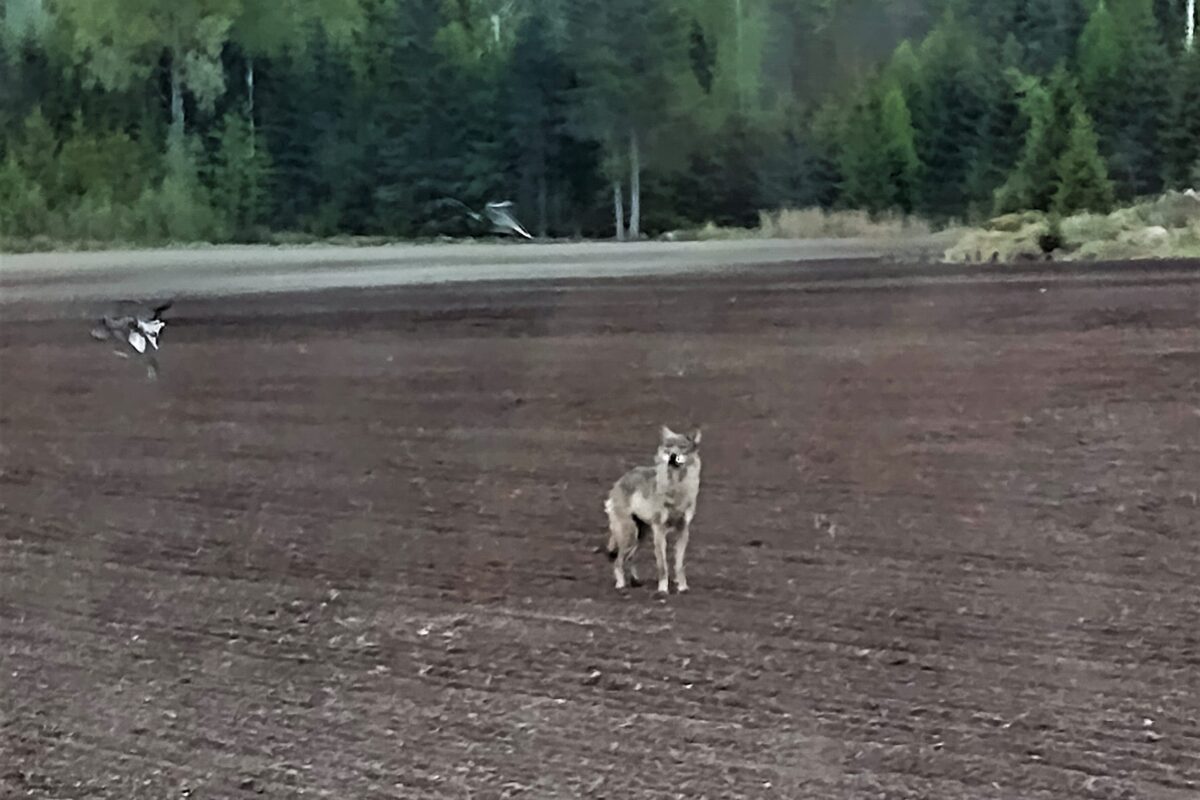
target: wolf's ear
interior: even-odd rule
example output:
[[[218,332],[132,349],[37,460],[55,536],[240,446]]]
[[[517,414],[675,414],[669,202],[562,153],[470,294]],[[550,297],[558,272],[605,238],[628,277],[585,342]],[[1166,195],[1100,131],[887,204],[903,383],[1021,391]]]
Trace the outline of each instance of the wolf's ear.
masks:
[[[667,426],[663,425],[661,428],[661,436],[663,441],[666,441],[670,439],[676,438],[679,436]]]
[[[699,446],[701,442],[702,432],[698,427],[690,437],[692,444],[696,446]]]

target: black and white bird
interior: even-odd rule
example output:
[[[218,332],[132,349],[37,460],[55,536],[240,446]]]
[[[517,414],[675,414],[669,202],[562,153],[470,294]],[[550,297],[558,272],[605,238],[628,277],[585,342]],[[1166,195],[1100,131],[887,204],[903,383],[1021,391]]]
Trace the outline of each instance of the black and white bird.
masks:
[[[482,214],[475,211],[462,202],[451,198],[447,198],[453,203],[459,206],[473,219],[479,222],[489,221],[492,225],[494,231],[509,234],[515,234],[531,240],[535,238],[516,220],[510,210],[513,206],[512,201],[503,201],[489,202],[485,206]]]
[[[158,368],[156,354],[159,349],[159,339],[166,323],[160,316],[173,305],[173,300],[154,306],[148,306],[130,301],[122,301],[114,305],[111,313],[104,315],[90,333],[97,340],[114,340],[117,344],[116,355],[127,358],[134,354],[145,358],[149,377],[153,379],[157,377]]]

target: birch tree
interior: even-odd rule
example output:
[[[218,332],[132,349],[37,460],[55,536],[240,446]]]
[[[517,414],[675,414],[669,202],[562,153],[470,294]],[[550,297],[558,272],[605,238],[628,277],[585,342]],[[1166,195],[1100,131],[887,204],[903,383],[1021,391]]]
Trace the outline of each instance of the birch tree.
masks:
[[[1190,52],[1193,49],[1194,43],[1196,20],[1196,0],[1184,0],[1185,4],[1185,49]]]
[[[682,116],[682,100],[696,85],[687,58],[687,44],[682,15],[671,0],[576,0],[571,9],[572,43],[580,86],[575,92],[573,120],[577,132],[600,143],[606,154],[604,169],[612,192],[615,238],[639,238],[641,233],[641,179],[646,159],[680,147],[680,138],[667,141]],[[623,174],[628,176],[629,194],[628,228],[624,225]]]
[[[170,114],[172,138],[181,140],[186,129],[185,92],[191,95],[201,109],[210,109],[225,90],[225,77],[220,58],[232,27],[242,8],[241,0],[174,0],[168,3],[155,0],[56,0],[55,6],[68,30],[76,59],[85,69],[85,84],[111,90],[120,90],[154,78],[164,55],[167,59],[170,89]]]

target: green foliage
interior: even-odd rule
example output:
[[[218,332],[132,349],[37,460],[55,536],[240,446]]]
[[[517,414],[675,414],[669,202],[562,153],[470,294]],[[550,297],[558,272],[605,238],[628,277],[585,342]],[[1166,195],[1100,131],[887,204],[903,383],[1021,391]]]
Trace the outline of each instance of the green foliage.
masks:
[[[1076,58],[1078,74],[1085,95],[1094,106],[1109,92],[1113,90],[1121,69],[1121,37],[1116,20],[1110,10],[1108,0],[1098,0],[1079,39]]]
[[[1164,177],[1169,186],[1174,188],[1195,187],[1200,188],[1200,47],[1196,47],[1191,52],[1181,55],[1172,85],[1171,111],[1163,136],[1166,153]]]
[[[987,84],[977,42],[956,16],[949,13],[923,43],[919,51],[920,68],[918,81],[914,89],[914,118],[918,133],[916,141],[923,171],[916,207],[927,216],[942,219],[961,214],[971,201],[970,194],[973,166],[978,156],[988,111]]]
[[[74,47],[85,68],[84,85],[96,85],[111,90],[122,90],[147,79],[157,70],[163,52],[169,55],[172,70],[202,106],[211,107],[224,90],[225,78],[220,59],[221,52],[241,8],[241,0],[176,0],[170,3],[157,3],[144,0],[57,0],[56,7],[61,22],[70,31]]]
[[[236,235],[243,236],[261,221],[266,203],[266,192],[269,173],[269,158],[262,144],[258,143],[256,133],[250,120],[241,114],[231,112],[226,114],[216,135],[216,147],[211,175],[213,207],[222,215],[226,224]]]
[[[193,139],[180,142],[173,141],[169,144],[165,159],[165,172],[160,183],[144,190],[134,205],[134,235],[137,239],[155,242],[212,241],[226,237],[227,231],[217,210],[211,206],[209,195],[199,178],[200,148]]]
[[[1057,214],[1069,214],[1079,211],[1108,212],[1113,203],[1113,190],[1104,161],[1099,153],[1098,140],[1091,121],[1082,105],[1078,103],[1072,111],[1066,147],[1058,159],[1056,167],[1055,191],[1052,203],[1053,209]]]
[[[9,158],[18,166],[25,179],[51,197],[57,197],[59,190],[59,171],[57,159],[59,148],[59,138],[40,108],[36,108],[21,123],[19,128],[9,140],[7,150]]]
[[[1056,122],[1053,104],[1049,93],[1040,80],[1014,73],[1011,79],[1018,85],[1019,105],[1026,129],[1019,158],[1004,184],[996,190],[995,213],[1002,214],[1027,209],[1045,209],[1049,207],[1051,187],[1058,155],[1054,126]]]
[[[574,45],[571,54],[571,68],[578,82],[571,91],[570,120],[575,133],[600,145],[606,153],[605,168],[611,178],[621,178],[630,167],[630,138],[636,137],[643,163],[663,162],[676,167],[679,163],[675,158],[684,155],[682,136],[687,132],[686,118],[689,100],[699,100],[699,86],[692,71],[686,20],[673,2],[644,2],[640,0],[575,0],[567,22]]]
[[[1170,113],[1171,60],[1153,10],[1153,0],[1098,0],[1081,38],[1077,62],[1082,93],[1099,135],[1101,150],[1107,160],[1119,196],[1126,199],[1161,190],[1166,143],[1163,135]]]
[[[82,117],[76,116],[57,156],[57,200],[63,200],[97,190],[117,204],[128,204],[136,198],[145,182],[155,176],[158,170],[154,153],[123,131],[89,131]]]
[[[30,178],[13,156],[9,156],[0,166],[0,235],[13,238],[31,237],[46,232],[50,227],[50,212],[43,188]]]
[[[912,210],[918,178],[921,167],[914,142],[915,135],[910,112],[903,93],[897,84],[874,86],[852,107],[842,123],[839,134],[840,146],[839,170],[842,176],[841,191],[843,202],[847,205],[875,212],[891,209]]]
[[[892,85],[886,88],[881,100],[880,123],[883,155],[889,181],[895,188],[894,205],[907,212],[912,210],[921,166],[915,144],[915,135],[912,118],[904,95],[899,86]]]
[[[1024,0],[1015,14],[1015,33],[1025,50],[1025,68],[1037,73],[1046,73],[1071,56],[1085,22],[1086,4],[1083,0]]]
[[[646,233],[701,225],[751,227],[763,209],[816,206],[918,214],[939,222],[1008,210],[1102,208],[1117,200],[1196,183],[1200,154],[1200,55],[1183,53],[1181,4],[1160,0],[558,0],[177,0],[9,0],[0,19],[0,233],[119,242],[268,237],[271,230],[301,236],[430,236],[481,232],[450,199],[474,205],[511,198],[527,227],[549,236],[607,235],[612,229],[614,183],[630,215],[637,199]]]
[[[1019,98],[1016,92],[1020,74],[1016,66],[1020,61],[1014,38],[1009,35],[999,49],[1000,69],[993,68],[982,70],[979,76],[979,90],[985,101],[981,120],[975,135],[973,155],[966,178],[965,192],[968,199],[968,216],[974,218],[985,217],[992,213],[996,191],[1005,181],[1015,165],[1020,154],[1025,132],[1022,122]]]
[[[1046,81],[1014,73],[1012,78],[1019,96],[1022,116],[1027,126],[1021,153],[1006,182],[995,191],[995,213],[1003,213],[1027,209],[1047,211],[1053,207],[1063,165],[1076,165],[1085,159],[1082,149],[1069,162],[1063,159],[1072,144],[1070,134],[1080,126],[1075,126],[1077,111],[1082,112],[1082,103],[1073,77],[1060,65]],[[1086,135],[1080,129],[1078,136],[1081,149]]]
[[[130,242],[188,241],[223,238],[226,233],[198,177],[199,149],[189,142],[174,146],[162,159],[124,132],[88,132],[78,118],[59,134],[38,110],[25,119],[20,136],[10,141],[8,157],[0,168],[0,233],[9,238],[31,238],[46,234],[60,240]]]

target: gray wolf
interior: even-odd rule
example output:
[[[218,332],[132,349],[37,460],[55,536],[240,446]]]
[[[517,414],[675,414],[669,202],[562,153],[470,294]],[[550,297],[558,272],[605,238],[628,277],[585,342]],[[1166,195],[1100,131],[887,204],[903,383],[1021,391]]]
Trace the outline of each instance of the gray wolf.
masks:
[[[612,561],[616,587],[619,591],[629,585],[640,585],[632,560],[645,533],[652,533],[657,572],[657,592],[666,595],[669,590],[667,551],[668,534],[674,534],[675,578],[678,593],[689,591],[684,562],[689,538],[690,525],[694,517],[700,484],[701,464],[699,449],[702,433],[698,430],[689,435],[678,434],[663,425],[654,465],[636,467],[625,473],[611,488],[604,505],[609,525],[607,552]]]

